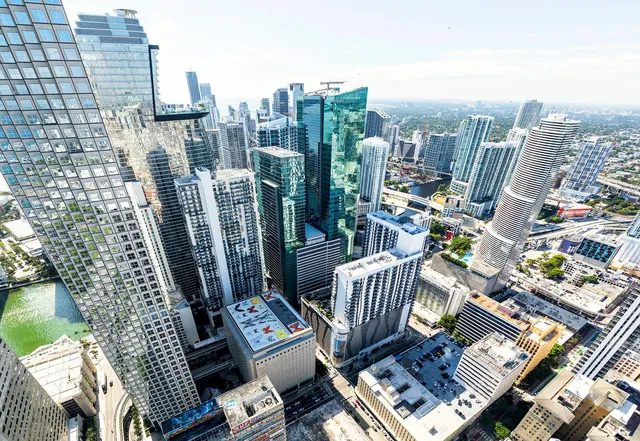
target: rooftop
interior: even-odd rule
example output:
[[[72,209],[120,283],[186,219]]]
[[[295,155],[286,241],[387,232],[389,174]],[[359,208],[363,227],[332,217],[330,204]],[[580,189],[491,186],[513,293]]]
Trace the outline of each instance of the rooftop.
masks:
[[[320,238],[324,239],[321,241],[324,241],[325,235],[326,234],[316,228],[312,225],[308,223],[305,223],[305,237],[307,241],[312,241],[315,243],[316,240],[319,241]]]
[[[16,220],[4,223],[4,227],[15,237],[19,240],[28,239],[35,236],[35,232],[27,220],[23,219]]]
[[[422,278],[429,281],[434,282],[444,287],[451,289],[455,287],[457,283],[457,279],[454,277],[444,275],[438,272],[427,266],[423,266],[421,269],[420,276]]]
[[[398,216],[393,215],[384,211],[378,211],[367,214],[367,218],[376,219],[385,223],[389,226],[393,228],[400,229],[409,234],[414,235],[422,234],[426,234],[429,232],[424,228],[407,221],[407,218],[402,218]]]
[[[259,152],[263,152],[270,155],[283,158],[292,157],[303,157],[303,155],[294,151],[282,148],[275,146],[268,147],[258,147],[254,148],[254,151]]]
[[[422,254],[415,254],[413,257],[396,248],[394,248],[389,250],[376,254],[336,267],[335,271],[343,274],[349,278],[354,279],[360,278],[369,274],[386,269],[397,263],[399,261],[406,258],[415,257],[420,258]]]
[[[578,331],[587,324],[587,320],[584,318],[561,308],[526,291],[522,291],[514,295],[512,299],[524,309],[527,314],[534,316],[538,314],[548,317],[556,321],[566,325],[574,331]]]
[[[259,418],[259,415],[269,413],[279,406],[282,408],[283,404],[281,399],[268,377],[264,376],[259,378],[221,395],[217,399],[220,404],[223,408],[226,418],[232,432],[239,430],[251,419]]]
[[[285,299],[275,289],[256,296],[224,307],[242,334],[246,343],[253,352],[258,352],[268,347],[296,337],[300,333],[311,330],[311,328]]]
[[[490,366],[497,372],[505,377],[516,369],[529,358],[529,354],[520,348],[513,342],[497,332],[486,336],[465,350],[465,355],[474,359],[483,361],[485,365]]]
[[[622,243],[619,238],[619,234],[611,234],[601,231],[595,232],[585,235],[584,238],[589,240],[608,245],[616,247],[621,245]]]
[[[520,319],[517,313],[510,309],[508,305],[504,306],[492,299],[474,290],[469,296],[467,300],[476,304],[498,316],[499,316],[516,326],[522,329],[528,328],[529,324],[528,321]]]

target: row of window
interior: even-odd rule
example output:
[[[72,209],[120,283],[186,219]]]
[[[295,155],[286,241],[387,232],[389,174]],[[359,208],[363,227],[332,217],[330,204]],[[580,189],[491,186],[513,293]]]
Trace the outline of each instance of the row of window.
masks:
[[[5,50],[0,52],[0,60],[4,63],[10,63],[38,61],[59,60],[79,61],[80,57],[75,47],[64,47],[62,53],[58,47],[45,47],[46,59],[41,49],[33,49],[25,50],[19,49]]]
[[[25,98],[17,100],[10,98],[6,98],[0,101],[0,110],[16,111],[21,110],[27,111],[32,110],[44,110],[83,109],[93,109],[97,108],[94,98],[92,96],[80,98],[72,97],[40,98],[30,99],[32,98]]]
[[[66,17],[63,11],[51,9],[47,10],[36,8],[28,8],[28,11],[22,11],[14,10],[10,12],[0,12],[0,25],[5,26],[28,25],[36,23],[44,24],[48,23],[61,24],[67,24]]]
[[[56,29],[54,34],[54,30],[46,28],[39,28],[35,30],[16,29],[16,30],[4,29],[4,35],[0,34],[0,46],[31,44],[38,44],[41,42],[52,42],[73,43],[73,38],[69,29]]]

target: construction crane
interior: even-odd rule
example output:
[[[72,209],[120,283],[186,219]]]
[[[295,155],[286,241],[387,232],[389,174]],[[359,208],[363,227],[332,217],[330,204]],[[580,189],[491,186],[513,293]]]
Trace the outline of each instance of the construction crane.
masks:
[[[325,85],[327,86],[326,89],[328,90],[332,88],[331,85],[334,84],[343,84],[346,82],[344,81],[328,81],[326,82],[320,82],[321,85]]]

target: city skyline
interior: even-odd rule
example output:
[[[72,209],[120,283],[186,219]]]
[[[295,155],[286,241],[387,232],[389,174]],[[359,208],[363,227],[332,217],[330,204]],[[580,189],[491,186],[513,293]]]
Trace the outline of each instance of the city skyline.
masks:
[[[321,81],[346,79],[349,90],[365,85],[370,87],[372,103],[382,99],[453,99],[519,101],[526,96],[537,97],[548,103],[575,103],[640,105],[640,94],[635,91],[632,79],[640,73],[639,40],[640,30],[633,18],[640,13],[640,5],[617,2],[615,17],[596,13],[596,2],[581,3],[580,7],[553,4],[553,15],[545,6],[516,7],[511,4],[487,8],[480,4],[448,5],[415,5],[384,8],[358,2],[348,6],[336,2],[328,4],[328,8],[349,16],[365,9],[368,26],[355,29],[337,27],[319,38],[291,15],[299,12],[298,8],[287,8],[274,19],[284,22],[282,27],[263,21],[269,7],[261,3],[215,6],[189,0],[181,4],[181,13],[170,15],[162,14],[164,1],[134,0],[126,4],[93,0],[70,0],[65,3],[71,19],[79,12],[103,12],[122,6],[137,9],[152,42],[162,48],[162,71],[161,92],[166,102],[187,103],[189,98],[185,78],[185,71],[196,70],[200,81],[210,83],[221,110],[229,103],[236,107],[239,99],[248,100],[251,108],[257,108],[261,97],[270,97],[274,90],[291,82],[304,82],[311,91]],[[234,42],[233,48],[222,45],[206,47],[193,42],[193,30],[215,28],[220,35],[232,35],[240,25],[251,35]],[[378,29],[387,29],[394,19],[403,25],[402,39],[393,38]],[[426,27],[418,24],[423,16],[439,17],[437,25]],[[298,60],[293,64],[268,62],[288,57]],[[252,68],[257,56],[261,63],[260,76]],[[385,53],[394,53],[396,62],[379,56]],[[607,87],[592,88],[594,82]],[[320,70],[316,64],[319,58],[323,61]],[[480,32],[482,39],[470,38]],[[260,40],[260,50],[254,46]]]

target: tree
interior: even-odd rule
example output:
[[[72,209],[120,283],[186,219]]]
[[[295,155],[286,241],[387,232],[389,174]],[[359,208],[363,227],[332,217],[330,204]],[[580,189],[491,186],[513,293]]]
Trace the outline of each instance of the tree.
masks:
[[[581,286],[585,284],[585,283],[598,284],[598,280],[596,276],[594,275],[586,275],[579,278],[578,285]]]
[[[545,220],[549,223],[556,224],[564,223],[565,219],[559,216],[553,216],[548,218]]]
[[[530,259],[526,259],[525,263],[529,266],[536,266],[538,262],[538,259],[534,259],[528,258]]]
[[[399,187],[398,191],[404,193],[409,193],[410,191],[408,186],[404,185],[400,187]]]
[[[446,192],[449,190],[449,186],[448,185],[443,183],[444,184],[440,184],[437,188],[437,192],[441,193]]]
[[[455,254],[462,259],[471,249],[472,245],[472,240],[465,236],[457,236],[452,239],[450,244],[448,248],[449,251]]]
[[[563,269],[557,268],[552,268],[544,272],[545,277],[546,277],[550,279],[557,279],[563,277],[565,273]]]
[[[434,219],[430,226],[430,233],[439,235],[442,237],[446,234],[446,229],[444,225],[439,220],[435,219]]]
[[[511,433],[511,431],[505,426],[500,422],[496,422],[495,426],[494,427],[494,431],[496,435],[498,438],[503,439],[509,437]]]
[[[454,332],[455,328],[456,328],[457,322],[456,318],[451,315],[445,314],[440,319],[437,324],[443,328],[444,328],[446,332],[450,333],[450,334]]]

